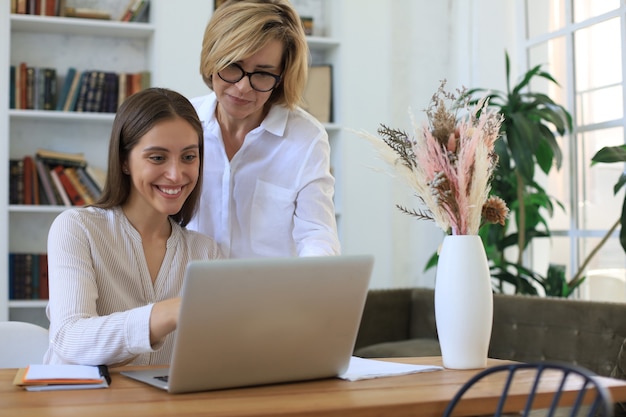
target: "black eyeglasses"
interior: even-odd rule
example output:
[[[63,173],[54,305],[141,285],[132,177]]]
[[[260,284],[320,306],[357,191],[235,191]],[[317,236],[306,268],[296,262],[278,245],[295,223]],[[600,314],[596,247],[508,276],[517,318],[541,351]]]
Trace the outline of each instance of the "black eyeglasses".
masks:
[[[240,66],[236,63],[232,63],[222,70],[218,72],[218,75],[223,81],[234,84],[238,82],[246,76],[248,76],[251,87],[255,90],[261,92],[267,92],[275,88],[281,79],[281,77],[265,71],[247,72]]]

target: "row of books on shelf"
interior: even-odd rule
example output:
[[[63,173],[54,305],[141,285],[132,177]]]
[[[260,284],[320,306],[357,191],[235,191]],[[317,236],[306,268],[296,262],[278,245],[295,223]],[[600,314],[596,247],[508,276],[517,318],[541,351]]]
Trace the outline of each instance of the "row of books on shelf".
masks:
[[[19,65],[11,65],[10,70],[9,104],[11,109],[48,110],[84,112],[100,112],[115,113],[119,105],[129,96],[150,86],[151,78],[151,73],[147,71],[135,73],[121,73],[98,70],[91,70],[79,71],[73,67],[68,68],[66,75],[60,84],[57,78],[57,69],[51,68],[30,66],[22,61]]]
[[[12,158],[9,162],[9,203],[19,205],[45,205],[80,206],[93,203],[98,199],[103,188],[105,175],[102,170],[87,164],[86,160],[82,154],[67,153],[40,149],[34,156],[28,155],[18,159]]]
[[[94,19],[111,20],[114,18],[109,10],[84,7],[66,7],[66,0],[11,0],[11,13],[16,14],[47,16],[73,17]],[[147,18],[147,11],[149,7],[149,0],[130,0],[121,15],[117,17],[117,20],[130,22],[145,21]]]
[[[48,283],[48,271],[47,254],[43,253],[9,253],[9,299],[14,300],[35,300],[40,299],[44,300],[49,298]]]

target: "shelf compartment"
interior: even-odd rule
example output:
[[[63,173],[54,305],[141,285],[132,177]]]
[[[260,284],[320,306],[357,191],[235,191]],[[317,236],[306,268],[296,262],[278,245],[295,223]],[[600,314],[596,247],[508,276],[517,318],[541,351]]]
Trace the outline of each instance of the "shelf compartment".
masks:
[[[134,23],[106,20],[76,18],[58,17],[51,17],[11,14],[11,30],[15,32],[44,33],[55,33],[67,35],[91,35],[126,38],[137,38],[148,39],[154,34],[154,25],[147,23]]]

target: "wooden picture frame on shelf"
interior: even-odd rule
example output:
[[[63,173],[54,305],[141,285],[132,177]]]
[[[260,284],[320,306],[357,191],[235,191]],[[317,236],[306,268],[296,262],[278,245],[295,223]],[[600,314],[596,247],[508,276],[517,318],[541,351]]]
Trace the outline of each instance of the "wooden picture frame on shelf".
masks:
[[[333,103],[332,96],[333,82],[332,65],[327,64],[321,65],[314,65],[309,68],[308,81],[304,92],[302,107],[322,123],[333,123]]]

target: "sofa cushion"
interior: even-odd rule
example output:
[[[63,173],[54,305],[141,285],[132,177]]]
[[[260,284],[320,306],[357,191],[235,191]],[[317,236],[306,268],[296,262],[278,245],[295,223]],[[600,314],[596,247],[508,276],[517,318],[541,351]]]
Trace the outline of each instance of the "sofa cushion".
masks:
[[[626,305],[619,303],[596,302],[571,299],[517,295],[494,294],[494,323],[489,353],[489,357],[526,362],[534,360],[558,360],[583,366],[603,376],[608,376],[613,368],[621,345],[626,336],[626,321],[620,319],[626,312]]]
[[[412,302],[412,291],[407,289],[378,289],[369,292],[365,304],[357,339],[355,343],[355,350],[363,347],[385,342],[400,340],[405,340],[410,338],[409,332],[410,326]]]
[[[377,358],[388,357],[441,356],[441,353],[438,341],[436,339],[424,338],[400,341],[380,343],[364,347],[356,350],[354,354],[356,356],[366,358]]]

